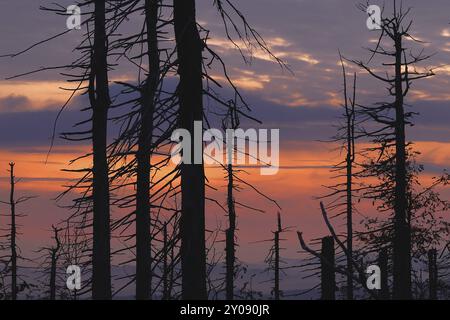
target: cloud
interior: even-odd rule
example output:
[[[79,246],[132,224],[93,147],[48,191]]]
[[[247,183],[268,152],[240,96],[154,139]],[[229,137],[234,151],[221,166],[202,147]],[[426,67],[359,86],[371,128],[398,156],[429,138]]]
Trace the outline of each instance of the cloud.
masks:
[[[71,94],[59,88],[66,86],[65,82],[49,81],[27,81],[17,80],[15,81],[5,81],[0,83],[0,113],[4,113],[22,111],[28,111],[50,109],[54,109],[62,106]],[[1,103],[2,101],[6,101],[6,103]]]
[[[57,114],[56,110],[42,110],[38,111],[30,111],[6,113],[0,115],[0,144],[5,148],[20,148],[46,145],[50,146],[50,139],[52,135],[52,128]],[[58,130],[65,130],[70,129],[75,122],[82,119],[82,116],[78,112],[70,111],[65,112],[60,121],[58,126]],[[57,143],[61,143],[63,142],[57,139]]]
[[[446,28],[442,30],[440,34],[442,37],[446,37],[446,38],[450,37],[450,29],[448,28]]]
[[[0,98],[0,109],[4,112],[12,112],[23,111],[27,109],[31,104],[30,99],[25,96],[21,95],[11,94],[6,97]]]

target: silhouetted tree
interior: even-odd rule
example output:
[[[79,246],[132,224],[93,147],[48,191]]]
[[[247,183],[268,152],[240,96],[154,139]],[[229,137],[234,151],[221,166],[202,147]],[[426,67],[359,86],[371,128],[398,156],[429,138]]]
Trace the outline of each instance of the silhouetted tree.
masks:
[[[11,299],[16,301],[18,292],[17,279],[17,248],[16,239],[17,235],[16,216],[15,184],[14,167],[15,166],[14,162],[10,162],[10,202],[9,200],[10,208],[11,219],[10,228],[10,239],[11,261]]]
[[[9,206],[9,213],[5,215],[10,219],[7,229],[1,229],[7,233],[3,236],[6,240],[7,244],[2,245],[2,249],[7,251],[6,255],[1,257],[5,262],[5,268],[2,272],[2,281],[4,284],[4,274],[10,278],[10,292],[7,292],[5,287],[5,296],[9,297],[12,300],[17,300],[18,294],[26,289],[31,289],[31,285],[21,278],[18,271],[19,267],[18,264],[19,260],[24,259],[20,252],[17,241],[19,229],[18,219],[26,215],[17,212],[17,206],[33,198],[30,196],[23,196],[16,198],[16,188],[17,180],[14,172],[15,166],[15,162],[9,162],[9,201],[0,201],[0,203]]]
[[[93,155],[92,180],[93,186],[92,190],[93,208],[93,240],[92,263],[92,291],[93,299],[111,299],[111,278],[110,219],[109,186],[107,150],[107,130],[108,110],[111,103],[109,95],[107,51],[107,44],[108,42],[106,30],[105,6],[106,2],[102,0],[95,0],[94,23],[95,23],[94,38],[89,84],[89,96],[92,109],[92,143]]]
[[[274,236],[273,239],[270,240],[273,244],[265,260],[265,262],[269,264],[268,270],[273,272],[274,276],[272,280],[274,285],[272,289],[272,292],[275,300],[279,300],[282,296],[282,291],[280,288],[280,272],[282,272],[283,268],[281,265],[282,261],[280,257],[280,252],[283,248],[280,246],[282,239],[280,237],[281,234],[289,230],[289,228],[282,228],[281,215],[278,211],[277,216],[277,229],[273,232]]]
[[[233,166],[234,150],[233,146],[235,141],[226,141],[227,149],[226,153],[227,161],[227,165],[226,170],[228,183],[227,184],[227,198],[228,220],[229,225],[226,231],[226,245],[225,249],[226,253],[226,300],[234,300],[234,289],[235,287],[234,283],[236,272],[235,266],[236,260],[235,252],[236,253],[235,235],[236,231],[236,211],[234,195],[234,189],[235,187]],[[225,132],[228,129],[236,130],[239,126],[239,117],[234,104],[232,104],[226,117],[223,122],[223,128]]]
[[[153,122],[155,106],[155,99],[160,76],[159,67],[160,63],[158,45],[158,36],[157,29],[159,6],[159,0],[145,0],[145,6],[147,49],[147,54],[149,66],[149,72],[141,95],[142,103],[140,114],[141,121],[140,124],[139,139],[137,155],[136,210],[136,299],[146,299],[151,298],[152,272],[151,228],[150,205],[150,189],[151,151],[153,132]]]
[[[63,230],[52,225],[53,238],[55,242],[55,245],[51,247],[45,247],[37,251],[40,252],[45,252],[44,261],[42,265],[44,269],[44,271],[48,277],[48,300],[56,300],[57,290],[57,280],[58,276],[57,272],[58,268],[58,262],[61,252],[62,245],[59,233]]]
[[[354,282],[359,283],[364,290],[373,298],[378,298],[378,294],[372,291],[367,288],[365,277],[365,270],[362,258],[358,259],[359,258],[353,256],[351,260],[353,267],[357,274],[358,275],[353,275],[349,274],[347,268],[344,269],[335,263],[335,258],[333,261],[329,261],[321,252],[311,249],[305,242],[301,232],[297,232],[298,238],[302,249],[320,260],[321,264],[327,263],[329,268],[331,266],[334,271],[334,273],[338,273],[347,277],[352,276]],[[323,219],[332,239],[338,246],[345,256],[348,256],[347,248],[346,248],[345,244],[341,241],[329,219],[328,214],[325,207],[321,201],[320,206],[322,214]],[[331,250],[327,250],[327,252],[331,252]],[[323,240],[326,241],[331,241],[329,240]]]
[[[275,300],[279,300],[280,298],[280,235],[283,230],[281,224],[281,217],[279,212],[278,214],[278,226],[277,231],[274,232],[274,290],[274,296]]]
[[[174,0],[174,22],[178,60],[178,72],[180,79],[178,89],[180,109],[179,120],[179,127],[187,130],[191,135],[191,163],[184,163],[180,164],[181,174],[181,186],[182,200],[180,233],[181,239],[181,262],[183,279],[182,284],[183,299],[207,299],[206,286],[205,220],[205,181],[203,159],[203,145],[194,147],[194,121],[203,122],[202,50],[203,46],[196,23],[195,0]],[[195,158],[196,152],[200,154],[200,159]]]
[[[361,107],[361,112],[368,121],[377,123],[379,127],[365,131],[364,135],[371,138],[375,146],[367,149],[369,159],[362,174],[365,178],[370,176],[379,178],[382,182],[375,186],[370,185],[364,194],[372,199],[382,201],[384,206],[378,208],[382,211],[393,210],[394,214],[392,224],[393,289],[393,298],[398,299],[411,299],[411,215],[409,194],[411,194],[414,181],[413,154],[410,143],[406,142],[406,126],[411,125],[411,116],[415,113],[405,110],[405,98],[408,93],[413,82],[433,75],[432,70],[421,72],[417,65],[430,57],[420,51],[418,55],[404,46],[405,39],[416,41],[410,34],[412,22],[405,22],[410,9],[404,10],[403,6],[394,1],[392,16],[383,17],[380,25],[381,31],[376,47],[368,50],[372,53],[371,61],[374,56],[392,59],[382,65],[387,69],[384,75],[380,74],[367,64],[361,61],[354,61],[356,65],[362,68],[375,78],[388,86],[388,91],[394,101],[380,103],[373,107]]]
[[[327,187],[331,192],[319,198],[324,199],[330,199],[330,203],[326,206],[328,210],[335,212],[334,218],[345,214],[346,226],[346,252],[345,250],[347,274],[346,280],[347,284],[346,289],[347,299],[352,301],[354,297],[353,272],[354,274],[353,261],[353,195],[356,190],[353,183],[356,151],[355,146],[356,138],[355,134],[356,118],[356,72],[353,76],[353,91],[351,95],[348,93],[346,68],[342,57],[340,53],[340,60],[342,68],[343,80],[343,106],[344,112],[342,118],[342,123],[338,128],[337,134],[332,138],[331,142],[341,144],[341,149],[345,154],[345,159],[333,166],[331,171],[334,175],[332,179],[336,179],[345,177],[345,181],[336,183]]]
[[[59,251],[61,247],[60,239],[59,238],[58,234],[59,230],[56,227],[52,226],[53,231],[54,233],[54,237],[56,244],[50,251],[51,255],[51,260],[50,281],[50,300],[55,300],[56,298],[56,278],[57,266],[59,255]]]

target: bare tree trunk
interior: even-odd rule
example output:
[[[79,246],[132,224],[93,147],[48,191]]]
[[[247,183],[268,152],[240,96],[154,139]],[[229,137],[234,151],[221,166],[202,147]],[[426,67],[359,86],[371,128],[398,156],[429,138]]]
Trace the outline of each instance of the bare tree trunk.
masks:
[[[276,300],[280,300],[280,235],[282,231],[281,218],[280,212],[279,214],[278,212],[277,219],[277,230],[274,234],[274,255],[275,253],[274,262],[274,270],[275,274],[274,279],[274,299]]]
[[[150,202],[150,191],[151,149],[153,133],[153,119],[155,107],[155,96],[159,79],[159,58],[157,32],[158,10],[158,0],[145,0],[145,8],[147,35],[147,53],[149,64],[149,73],[141,95],[141,117],[137,157],[137,187],[136,210],[136,298],[142,300],[151,299],[152,273],[151,229]]]
[[[347,214],[346,218],[347,232],[347,256],[346,254],[347,262],[347,300],[353,300],[354,296],[353,291],[353,235],[352,216],[353,212],[352,207],[352,180],[353,156],[352,151],[349,151],[347,155]],[[352,136],[349,136],[348,140],[348,148],[352,148]]]
[[[61,246],[58,234],[59,230],[56,227],[52,226],[54,233],[54,238],[56,242],[56,246],[55,247],[51,249],[51,256],[50,277],[50,294],[49,299],[52,300],[56,300],[56,280],[57,264],[59,251]]]
[[[419,201],[412,196],[414,186],[417,182],[418,172],[423,170],[414,162],[414,152],[410,152],[406,139],[405,125],[413,125],[411,118],[414,112],[405,112],[404,100],[413,82],[420,79],[428,78],[434,75],[433,70],[423,71],[416,65],[427,60],[429,56],[412,53],[412,49],[403,48],[403,38],[410,39],[412,21],[405,23],[406,18],[410,10],[406,10],[394,0],[393,5],[393,17],[384,17],[380,25],[382,30],[381,36],[374,49],[370,49],[372,56],[370,60],[375,56],[384,57],[389,60],[382,63],[383,67],[389,69],[376,71],[360,61],[355,63],[365,69],[370,75],[386,84],[390,95],[394,98],[394,102],[383,102],[374,107],[362,107],[362,114],[377,123],[377,128],[364,133],[378,146],[365,149],[368,155],[374,151],[379,154],[376,160],[371,160],[365,164],[365,172],[362,176],[379,178],[380,184],[373,186],[370,182],[369,189],[364,193],[373,200],[381,201],[385,207],[392,208],[394,212],[392,221],[388,221],[393,227],[390,239],[392,248],[393,278],[393,298],[397,300],[406,300],[412,298],[411,285],[411,215],[418,211],[420,206]],[[389,48],[394,48],[394,52],[386,47],[382,40],[385,36],[389,40]]]
[[[332,236],[322,238],[321,261],[321,300],[335,300],[335,286],[336,288],[335,279],[335,257],[334,240]]]
[[[393,275],[394,289],[393,294],[395,299],[411,299],[411,234],[409,217],[407,213],[407,200],[406,191],[407,179],[405,129],[404,96],[402,81],[403,76],[402,71],[402,59],[403,55],[402,40],[402,35],[397,33],[395,36],[395,107],[396,111],[395,138],[396,151],[395,158],[395,203],[394,208],[395,212],[394,221],[393,268],[394,268]]]
[[[94,43],[91,72],[90,87],[90,97],[93,110],[92,122],[93,174],[93,242],[92,265],[92,291],[93,299],[111,299],[111,273],[110,250],[110,223],[109,188],[107,150],[107,119],[110,103],[108,82],[107,59],[107,43],[105,9],[105,1],[101,0],[96,0],[94,16],[95,20]]]
[[[348,153],[347,160],[347,214],[346,218],[347,230],[347,253],[346,257],[347,261],[347,299],[352,301],[354,297],[353,290],[353,237],[352,214],[352,167],[352,160],[349,160],[352,155]]]
[[[380,273],[381,279],[381,285],[380,298],[383,300],[389,300],[390,298],[388,280],[388,253],[386,248],[382,248],[380,254],[379,253],[378,263],[380,268],[381,274]]]
[[[428,258],[429,280],[429,299],[432,300],[437,300],[437,291],[438,279],[437,258],[437,253],[436,249],[430,249],[428,252]]]
[[[14,162],[10,162],[10,207],[11,215],[10,238],[11,260],[11,300],[17,300],[17,295],[18,291],[17,284],[17,248],[16,243],[17,229],[16,225],[15,198],[15,191]]]
[[[196,147],[201,149],[201,157],[191,164],[181,164],[181,181],[182,207],[180,231],[181,235],[182,295],[183,299],[207,299],[206,280],[205,224],[205,181],[203,159],[203,145]],[[180,108],[180,127],[189,131],[194,138],[194,121],[203,121],[203,107],[202,60],[202,42],[196,25],[195,0],[174,0],[174,19],[178,58],[178,71],[180,78],[178,89]],[[195,156],[194,143],[191,139],[192,150],[191,154]]]
[[[354,74],[353,87],[353,95],[349,106],[349,101],[347,93],[347,84],[345,66],[341,56],[342,69],[343,69],[345,109],[346,125],[346,141],[347,145],[346,166],[346,210],[347,212],[346,217],[347,237],[346,241],[347,247],[346,257],[347,261],[347,300],[353,300],[354,296],[353,281],[353,224],[353,192],[353,166],[355,159],[355,121],[356,87],[356,73]]]
[[[227,197],[228,211],[229,227],[226,232],[226,296],[227,300],[234,300],[234,288],[235,266],[235,240],[236,218],[235,207],[233,195],[233,189],[234,185],[233,178],[233,168],[230,162],[227,169],[228,173],[228,192]]]

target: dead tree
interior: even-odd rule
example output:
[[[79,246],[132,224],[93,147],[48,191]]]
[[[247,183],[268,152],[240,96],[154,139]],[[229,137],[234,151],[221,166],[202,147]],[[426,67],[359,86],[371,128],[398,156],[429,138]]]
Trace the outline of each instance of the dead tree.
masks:
[[[404,98],[405,94],[403,88],[404,77],[402,67],[408,67],[408,61],[403,62],[404,49],[402,43],[403,39],[403,35],[407,34],[407,30],[400,32],[400,20],[396,17],[397,21],[393,22],[392,35],[395,45],[395,125],[395,204],[394,209],[395,213],[394,222],[394,239],[393,248],[394,276],[394,297],[403,298],[411,298],[411,236],[410,223],[407,211],[407,200],[406,196],[407,190],[406,137],[405,130],[406,120],[404,106]],[[406,75],[407,86],[409,86],[408,74]]]
[[[94,35],[94,39],[89,82],[89,96],[92,109],[92,139],[93,159],[92,176],[93,224],[92,278],[92,295],[93,299],[111,299],[111,277],[110,220],[109,185],[107,149],[107,132],[108,110],[111,103],[109,95],[108,70],[107,55],[108,56],[105,9],[106,2],[102,0],[95,0],[94,22],[95,24]]]
[[[437,295],[438,277],[437,256],[437,250],[435,249],[430,249],[428,252],[428,273],[429,279],[428,277],[429,291],[429,299],[432,300],[437,300]]]
[[[273,285],[272,292],[275,300],[280,300],[282,295],[282,291],[280,288],[280,272],[282,272],[283,268],[281,265],[282,261],[280,257],[280,251],[282,250],[281,243],[282,239],[280,237],[281,234],[289,230],[289,228],[282,228],[281,215],[278,211],[277,216],[277,229],[273,232],[274,238],[268,241],[272,242],[272,246],[265,260],[268,265],[267,271],[273,272],[274,278],[270,280],[273,281]]]
[[[9,162],[9,185],[10,183],[9,197],[8,201],[0,201],[0,203],[7,205],[9,208],[9,215],[4,215],[10,218],[9,228],[3,230],[8,233],[4,236],[6,238],[7,244],[1,247],[9,252],[1,258],[6,260],[5,264],[5,268],[1,273],[3,278],[3,273],[8,276],[10,275],[11,282],[10,287],[11,292],[6,294],[13,300],[17,300],[19,292],[23,291],[25,289],[30,287],[24,280],[19,284],[20,278],[18,270],[19,268],[18,264],[19,260],[24,259],[21,255],[17,242],[17,238],[19,233],[19,228],[18,219],[26,215],[21,214],[16,211],[18,205],[33,198],[30,196],[22,196],[17,198],[15,193],[17,181],[14,171],[15,167],[15,162]]]
[[[323,253],[314,250],[309,247],[304,240],[301,232],[298,231],[297,233],[301,248],[308,253],[320,260],[321,264],[328,263],[328,267],[334,270],[333,272],[338,273],[345,276],[352,276],[354,282],[359,283],[362,287],[368,293],[370,297],[376,299],[378,298],[377,294],[367,288],[365,277],[365,271],[362,259],[357,260],[354,256],[351,261],[354,269],[358,275],[349,275],[347,268],[344,269],[338,265],[335,264],[335,257],[331,262],[326,258]],[[333,240],[343,252],[348,257],[347,249],[344,243],[341,241],[329,219],[327,212],[323,203],[321,201],[320,206],[321,210],[323,219],[330,233]],[[326,251],[331,253],[331,249],[328,249]],[[328,247],[329,248],[329,244],[325,243]],[[323,240],[326,242],[331,240]]]
[[[344,253],[346,257],[346,266],[348,274],[346,278],[347,285],[346,290],[348,300],[353,300],[354,295],[353,272],[354,274],[353,261],[353,194],[357,191],[354,185],[354,172],[356,152],[355,147],[356,137],[355,133],[356,119],[356,72],[353,76],[352,94],[348,94],[346,68],[341,54],[339,54],[342,68],[343,82],[343,109],[342,124],[338,127],[336,135],[329,142],[341,144],[341,149],[345,154],[345,159],[334,165],[331,170],[334,175],[332,179],[345,178],[345,181],[334,184],[326,187],[331,191],[319,199],[328,199],[329,203],[326,208],[335,213],[334,218],[345,214],[346,230],[346,249]]]
[[[195,121],[202,122],[204,117],[203,110],[203,95],[207,96],[220,105],[228,107],[228,103],[224,102],[209,86],[203,88],[202,78],[216,85],[218,82],[206,71],[214,62],[218,62],[229,84],[241,101],[246,111],[251,111],[229,77],[224,63],[220,57],[207,45],[207,41],[201,39],[197,25],[195,11],[195,0],[174,0],[174,22],[177,51],[178,72],[180,81],[177,89],[179,100],[179,127],[187,130],[193,136]],[[205,236],[204,207],[205,203],[205,181],[203,160],[199,155],[200,159],[189,159],[192,164],[180,164],[182,204],[181,215],[181,256],[183,276],[183,297],[187,299],[197,298],[198,299],[206,299]],[[223,21],[228,39],[243,53],[237,42],[241,42],[248,48],[259,48],[280,64],[285,66],[280,59],[276,58],[270,51],[261,36],[249,25],[244,16],[233,4],[231,0],[213,1]],[[191,156],[203,154],[203,145],[194,147],[192,142]],[[255,119],[247,115],[239,109],[239,114],[255,121]],[[202,51],[207,52],[210,56],[203,60]],[[234,39],[230,32],[235,32],[239,40]],[[238,22],[234,21],[233,14],[237,17]],[[208,33],[205,29],[200,29]]]
[[[235,267],[235,242],[236,220],[236,216],[234,203],[232,191],[233,185],[233,179],[232,166],[230,163],[228,166],[228,180],[229,178],[228,187],[228,195],[227,195],[229,223],[229,227],[226,231],[226,292],[226,296],[227,300],[234,300],[234,289]]]
[[[226,142],[227,148],[226,154],[227,162],[226,170],[228,183],[227,186],[227,199],[228,219],[229,225],[226,231],[226,245],[225,249],[226,253],[226,300],[234,300],[234,289],[235,287],[234,282],[236,274],[235,266],[236,260],[236,245],[235,241],[236,235],[236,211],[234,195],[235,184],[234,179],[233,159],[234,151],[233,144],[234,146],[234,141],[228,141],[228,138]],[[236,105],[232,102],[230,102],[230,108],[226,117],[223,122],[223,130],[231,129],[236,130],[239,126],[239,117],[236,109]]]
[[[63,228],[58,228],[52,225],[52,234],[55,245],[48,247],[44,247],[38,250],[37,253],[43,252],[42,258],[43,260],[41,267],[43,270],[43,276],[45,279],[45,286],[48,287],[48,300],[56,300],[58,290],[61,290],[61,296],[65,296],[60,286],[57,285],[58,280],[62,281],[65,278],[58,274],[59,259],[63,253],[63,244],[60,237],[60,232],[64,230]]]
[[[417,41],[410,34],[412,22],[405,21],[410,10],[404,10],[403,5],[397,6],[397,1],[393,1],[393,14],[388,17],[383,17],[381,24],[381,33],[375,48],[369,49],[372,55],[369,64],[373,57],[382,57],[390,60],[383,63],[384,71],[380,74],[367,63],[360,61],[352,61],[362,68],[373,77],[388,86],[388,92],[394,101],[378,103],[373,107],[361,107],[361,114],[371,123],[379,124],[375,129],[364,130],[364,134],[377,146],[368,148],[367,153],[369,160],[363,171],[363,177],[376,177],[382,181],[376,186],[369,186],[365,194],[373,200],[379,200],[384,204],[379,207],[380,211],[393,211],[391,240],[392,244],[393,270],[393,298],[398,299],[410,299],[412,295],[411,290],[411,214],[408,196],[412,191],[412,184],[414,180],[413,155],[410,144],[406,140],[406,126],[411,125],[411,118],[414,113],[405,110],[405,99],[414,81],[432,76],[434,71],[420,71],[418,64],[430,58],[420,51],[416,55],[413,50],[409,50],[403,45],[406,39]]]
[[[59,252],[61,247],[61,243],[58,234],[60,230],[53,226],[52,227],[54,233],[54,237],[56,244],[53,248],[50,249],[51,260],[50,281],[50,294],[49,299],[51,300],[55,300],[56,298],[56,289],[57,267],[59,255]]]
[[[347,213],[346,217],[347,235],[347,239],[346,243],[347,247],[347,270],[348,274],[347,279],[347,300],[353,300],[353,282],[352,278],[353,272],[353,209],[353,164],[355,161],[355,116],[356,72],[354,76],[353,93],[353,100],[348,101],[347,96],[345,68],[344,64],[342,63],[344,79],[345,101],[346,132],[347,151],[346,160],[346,209]]]
[[[181,216],[181,247],[182,285],[183,299],[207,299],[206,282],[205,222],[205,180],[203,160],[203,145],[194,147],[194,122],[203,122],[203,115],[202,52],[203,45],[197,28],[196,19],[195,0],[174,0],[174,24],[177,48],[179,81],[178,90],[180,110],[179,119],[179,127],[187,130],[191,135],[191,156],[190,163],[184,163],[180,165],[182,201]],[[196,152],[200,154],[200,159],[195,156]]]
[[[53,238],[55,242],[54,246],[41,248],[38,252],[44,252],[43,258],[44,260],[42,264],[44,275],[47,281],[46,286],[48,286],[48,300],[56,300],[56,297],[58,288],[57,284],[58,276],[58,267],[59,259],[61,255],[62,251],[62,243],[60,237],[60,233],[63,229],[58,228],[52,225]]]
[[[10,170],[10,197],[9,199],[11,219],[10,230],[10,244],[11,256],[10,260],[11,264],[11,300],[17,300],[18,289],[17,280],[17,257],[18,259],[17,250],[16,237],[17,237],[16,214],[15,186],[16,180],[15,182],[14,170],[15,162],[9,162]]]
[[[280,300],[280,235],[283,230],[281,224],[281,217],[279,212],[278,215],[278,226],[277,231],[274,232],[274,286],[274,296],[275,300]]]
[[[153,132],[153,122],[155,107],[155,99],[160,76],[160,61],[158,47],[158,35],[157,30],[159,6],[159,0],[145,0],[146,34],[147,54],[149,65],[149,72],[141,94],[142,104],[140,114],[140,127],[137,156],[136,225],[136,299],[147,299],[151,298],[152,275],[151,227],[150,206],[150,187],[151,151]]]

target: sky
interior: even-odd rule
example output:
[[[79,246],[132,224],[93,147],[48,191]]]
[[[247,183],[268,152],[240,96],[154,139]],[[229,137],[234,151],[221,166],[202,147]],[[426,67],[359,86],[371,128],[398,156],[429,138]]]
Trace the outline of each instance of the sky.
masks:
[[[286,235],[284,257],[295,259],[300,256],[295,231],[302,230],[307,241],[322,236],[325,232],[316,197],[326,193],[323,185],[334,183],[329,167],[343,158],[333,145],[322,142],[332,136],[341,113],[342,91],[342,77],[339,62],[339,50],[346,58],[367,61],[369,55],[366,48],[374,45],[379,32],[366,29],[367,15],[357,8],[358,0],[245,0],[234,1],[250,23],[262,36],[274,54],[285,61],[290,70],[282,69],[264,53],[255,50],[249,63],[243,62],[241,55],[225,38],[222,23],[210,0],[198,0],[197,5],[198,22],[211,31],[209,43],[222,57],[228,66],[229,74],[252,108],[252,114],[263,122],[262,127],[280,129],[281,148],[280,157],[281,167],[278,174],[273,176],[260,176],[259,170],[249,169],[248,180],[280,204],[284,224],[292,229]],[[50,226],[67,216],[67,211],[58,207],[53,200],[72,176],[60,170],[68,167],[69,161],[90,148],[85,145],[68,143],[58,139],[46,163],[54,121],[58,111],[70,93],[59,88],[66,86],[64,77],[54,71],[39,73],[10,80],[6,78],[45,66],[67,64],[73,56],[72,49],[83,36],[79,31],[74,30],[67,35],[15,58],[0,58],[0,197],[3,201],[7,196],[8,162],[16,162],[16,176],[21,179],[17,187],[17,194],[38,196],[20,207],[20,211],[28,215],[21,219],[22,231],[20,242],[26,252],[30,253],[50,241]],[[422,41],[426,52],[433,55],[427,64],[437,73],[433,78],[417,82],[406,100],[420,115],[416,117],[416,125],[408,131],[408,137],[423,154],[418,158],[427,168],[423,179],[428,180],[448,166],[450,159],[450,92],[450,3],[446,0],[404,0],[404,6],[412,7],[413,35]],[[45,38],[65,30],[65,17],[39,11],[39,5],[51,3],[39,0],[0,1],[0,55],[16,52]],[[260,240],[270,239],[275,225],[278,208],[248,190],[237,195],[237,198],[264,209],[266,213],[253,213],[241,208],[238,211],[239,243],[238,256],[246,262],[262,262],[270,245]],[[387,92],[382,85],[354,66],[347,64],[348,73],[358,72],[358,103],[369,104],[385,99]],[[78,111],[86,102],[84,97],[76,97],[74,102],[63,114],[56,127],[57,133],[66,130],[83,117]],[[207,225],[213,227],[224,224],[224,213],[216,206],[208,204]],[[223,171],[208,170],[209,178],[224,191]],[[113,74],[112,79],[130,79],[133,74],[124,67]],[[374,209],[365,203],[360,210],[369,214]],[[220,190],[216,195],[221,203],[226,203]],[[0,223],[4,228],[8,220],[2,216]],[[382,5],[382,1],[372,0],[371,4]],[[390,10],[390,1],[386,1],[386,10]],[[62,1],[62,5],[70,5],[71,1]],[[450,195],[449,190],[442,190],[443,194]]]

